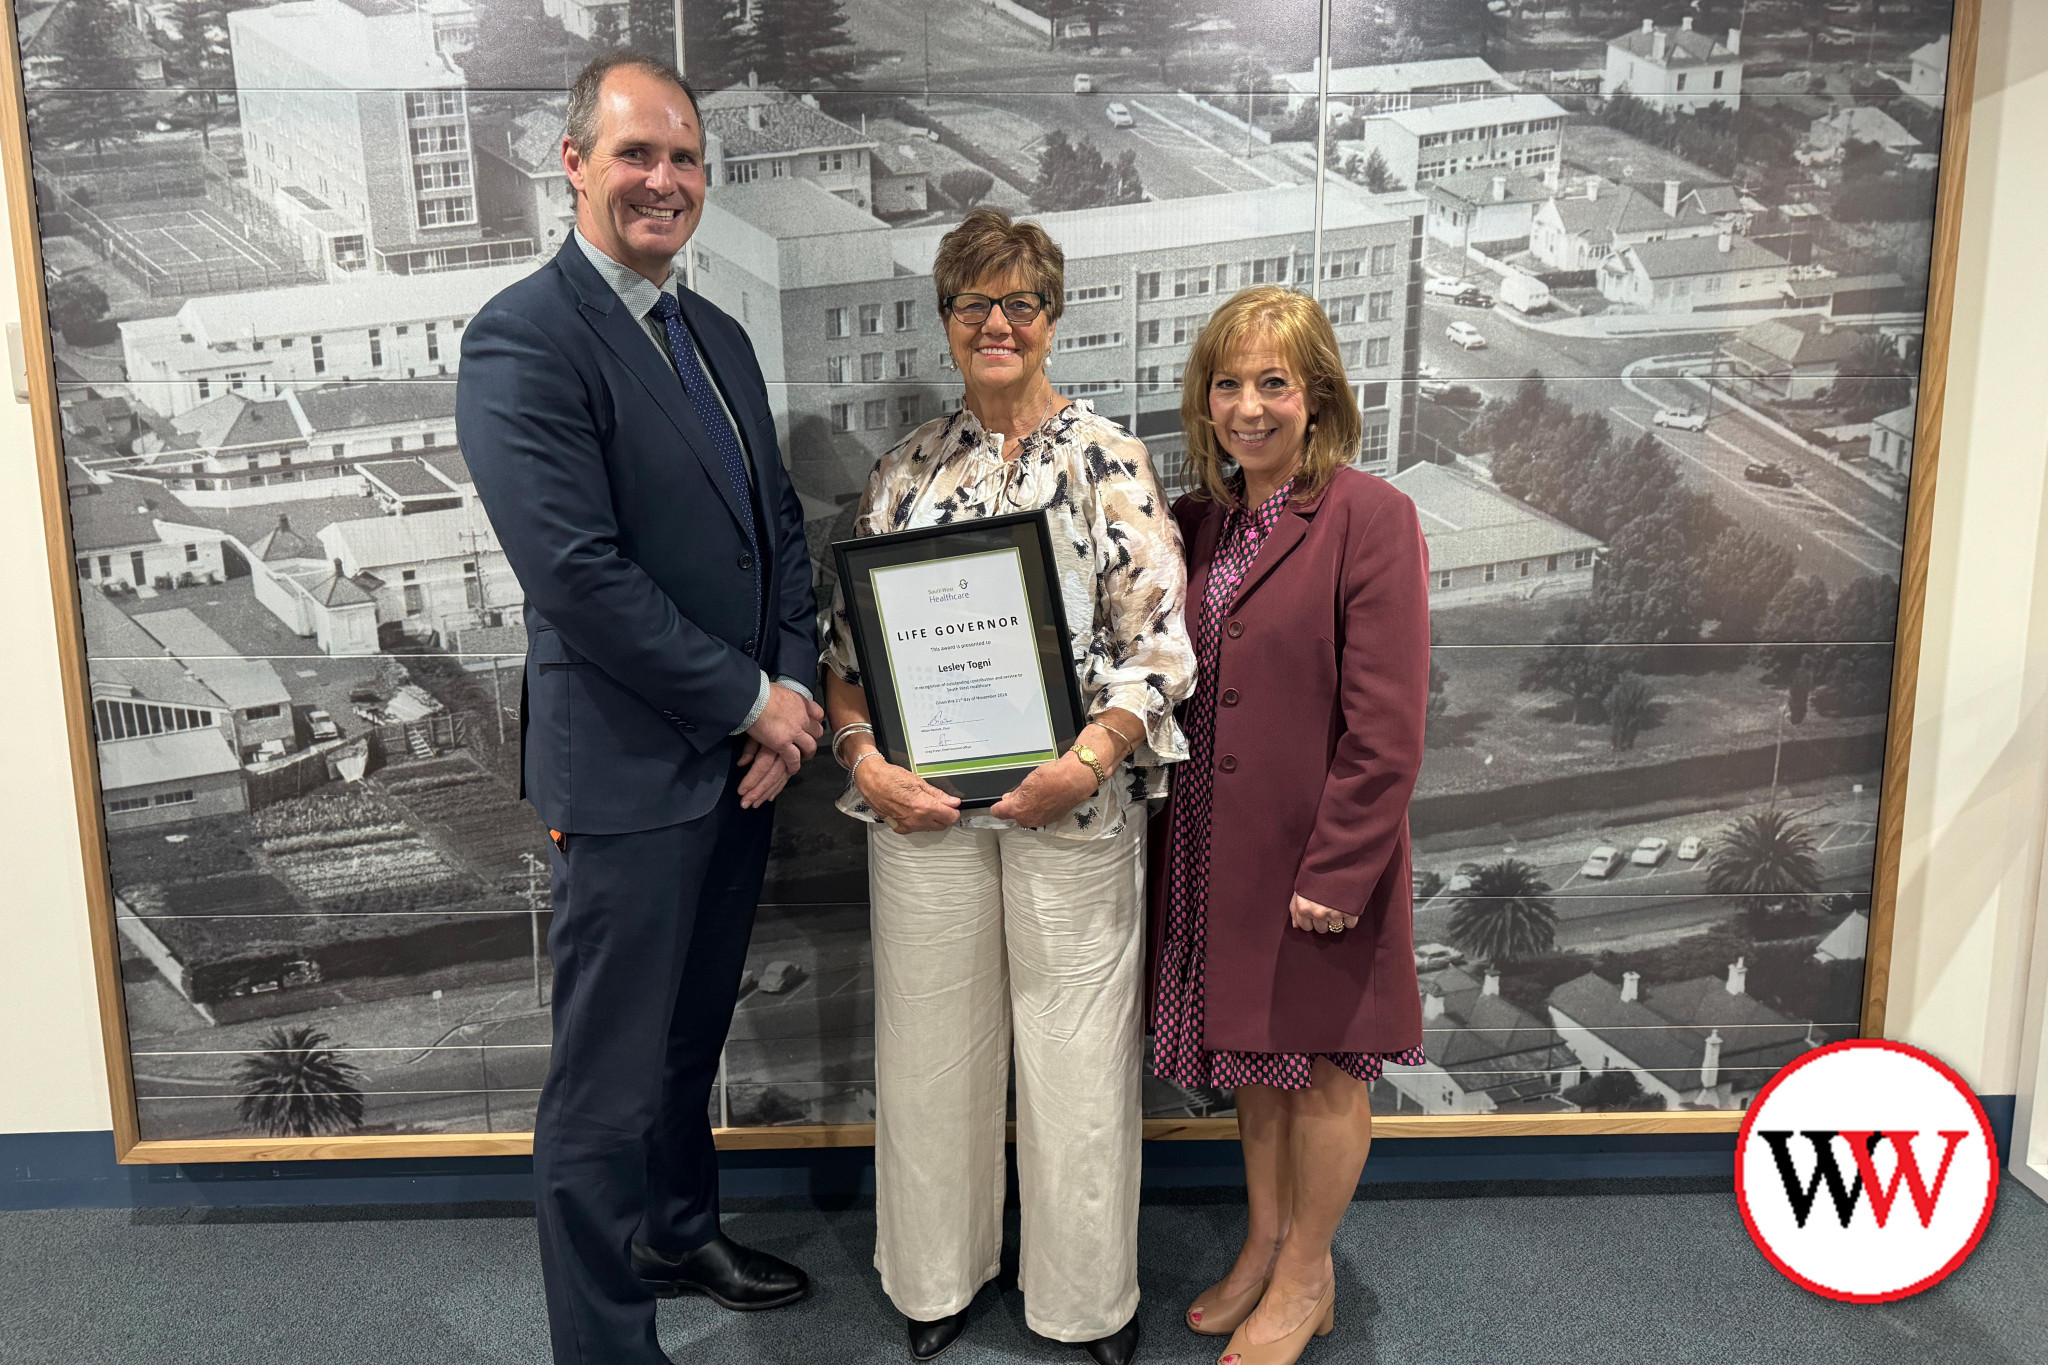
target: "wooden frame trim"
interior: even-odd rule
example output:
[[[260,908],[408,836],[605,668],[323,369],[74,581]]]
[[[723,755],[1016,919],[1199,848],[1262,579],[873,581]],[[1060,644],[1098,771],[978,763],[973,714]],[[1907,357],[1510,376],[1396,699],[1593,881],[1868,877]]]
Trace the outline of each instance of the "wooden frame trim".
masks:
[[[468,1134],[140,1141],[93,740],[87,720],[88,683],[81,616],[73,570],[59,409],[27,131],[25,97],[13,6],[1,6],[0,32],[8,45],[0,119],[0,169],[4,167],[64,699],[117,1160],[127,1165],[391,1158],[521,1156],[531,1154],[531,1134]],[[1982,0],[1955,0],[1912,474],[1910,480],[1892,685],[1881,793],[1861,1028],[1865,1036],[1884,1035],[1904,811],[1926,593],[1926,565],[1931,533]],[[1392,1115],[1375,1120],[1375,1135],[1384,1138],[1561,1137],[1736,1132],[1743,1119],[1739,1110],[1655,1113],[1508,1115]],[[724,1149],[871,1147],[873,1124],[720,1128],[716,1141]],[[1146,1120],[1145,1137],[1151,1140],[1236,1140],[1236,1119]]]
[[[1905,811],[1927,590],[1927,575],[1953,319],[1954,294],[1981,19],[1981,0],[1954,0],[1950,52],[1916,424],[1908,498],[1887,738],[1882,773],[1860,1033],[1866,1037],[1885,1037]]]

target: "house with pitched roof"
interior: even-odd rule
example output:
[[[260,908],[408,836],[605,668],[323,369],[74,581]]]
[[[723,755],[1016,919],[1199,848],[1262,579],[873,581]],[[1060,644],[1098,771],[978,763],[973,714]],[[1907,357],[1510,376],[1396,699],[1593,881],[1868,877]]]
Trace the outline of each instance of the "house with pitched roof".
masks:
[[[1792,267],[1787,259],[1747,239],[1724,230],[1716,235],[1646,242],[1629,247],[1602,264],[1594,277],[1602,295],[1615,303],[1649,313],[1688,313],[1705,309],[1780,306]]]
[[[1437,609],[1471,603],[1589,593],[1602,542],[1508,495],[1460,469],[1425,462],[1413,464],[1387,478],[1417,507],[1429,551],[1431,606]]]
[[[1819,1044],[1811,1023],[1793,1020],[1747,994],[1745,960],[1737,959],[1724,977],[1706,976],[1668,984],[1645,986],[1638,972],[1624,972],[1618,984],[1590,971],[1554,989],[1546,1005],[1552,1024],[1579,1064],[1594,1077],[1616,1069],[1630,1071],[1646,1092],[1662,1097],[1670,1108],[1738,1108],[1746,1104],[1781,1067]]]
[[[1556,194],[1553,171],[1547,175],[1543,172],[1501,173],[1478,172],[1440,178],[1425,186],[1428,204],[1427,231],[1433,239],[1458,248],[1477,248],[1498,256],[1520,250],[1531,242],[1534,214]]]
[[[295,736],[290,693],[272,663],[267,659],[246,657],[187,607],[137,613],[131,620],[213,694],[232,716],[235,744],[240,759],[246,763],[266,743],[282,742],[287,748],[294,747]]]
[[[1819,161],[1839,161],[1851,142],[1871,144],[1894,156],[1909,156],[1923,148],[1923,143],[1881,108],[1870,105],[1857,105],[1839,110],[1810,124],[1799,159],[1806,165]]]
[[[1488,969],[1478,981],[1461,969],[1451,968],[1424,979],[1424,1065],[1387,1068],[1382,1081],[1399,1095],[1404,1108],[1410,1104],[1422,1112],[1459,1114],[1553,1111],[1563,1108],[1556,1095],[1561,1085],[1572,1079],[1577,1064],[1554,1027],[1500,996],[1500,974]]]
[[[539,258],[550,258],[567,237],[574,224],[574,202],[560,158],[560,146],[566,125],[566,96],[548,98],[513,115],[506,111],[480,109],[473,115],[479,212],[484,221],[499,225],[501,230],[533,239]]]
[[[783,179],[808,179],[863,211],[875,208],[872,156],[877,143],[863,132],[822,112],[813,96],[792,94],[771,87],[744,85],[713,92],[698,101],[706,138],[707,169],[714,185],[752,184]]]
[[[1716,369],[1744,399],[1804,401],[1818,397],[1836,383],[1844,365],[1853,361],[1868,334],[1836,324],[1830,317],[1814,313],[1803,313],[1753,324],[1721,344]]]
[[[450,648],[463,631],[517,623],[524,596],[481,506],[473,502],[455,509],[336,522],[321,528],[318,538],[339,576],[347,577],[373,597],[379,626],[393,627],[412,639],[437,639]]]
[[[116,831],[246,810],[248,806],[231,709],[163,645],[98,592],[85,592],[80,600],[84,625],[94,653],[89,668],[92,714],[107,828]]]
[[[1553,195],[1531,213],[1530,252],[1553,271],[1574,272],[1593,270],[1627,248],[1646,242],[1718,235],[1724,228],[1723,195],[1706,193],[1709,187],[1695,187],[1689,192],[1679,180],[1665,180],[1658,199],[1620,183],[1609,184],[1601,176],[1587,176],[1578,195]]]
[[[148,589],[176,584],[187,575],[208,582],[226,576],[219,536],[191,524],[186,505],[156,482],[114,473],[73,487],[69,501],[75,566],[81,585],[127,590]]]
[[[1740,29],[1730,29],[1724,41],[1694,29],[1692,16],[1685,16],[1677,28],[1659,26],[1651,19],[1644,19],[1640,28],[1609,39],[1600,93],[1610,96],[1623,92],[1653,102],[1656,108],[1693,111],[1712,105],[1736,108],[1742,88],[1743,66]]]

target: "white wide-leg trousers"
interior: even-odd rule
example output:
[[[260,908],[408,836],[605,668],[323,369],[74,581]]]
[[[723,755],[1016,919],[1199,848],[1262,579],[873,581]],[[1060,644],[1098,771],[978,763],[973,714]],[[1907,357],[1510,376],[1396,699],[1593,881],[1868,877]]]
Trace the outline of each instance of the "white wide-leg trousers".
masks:
[[[878,1268],[887,1295],[909,1319],[932,1320],[960,1311],[998,1271],[1002,1234],[1007,1073],[1014,1040],[1021,1223],[1020,1282],[1030,1329],[1055,1340],[1086,1341],[1109,1335],[1130,1319],[1137,1307],[1136,1240],[1141,1152],[1144,811],[1138,807],[1118,836],[1082,841],[1029,830],[955,830],[905,836],[875,825],[869,841],[876,1007]]]

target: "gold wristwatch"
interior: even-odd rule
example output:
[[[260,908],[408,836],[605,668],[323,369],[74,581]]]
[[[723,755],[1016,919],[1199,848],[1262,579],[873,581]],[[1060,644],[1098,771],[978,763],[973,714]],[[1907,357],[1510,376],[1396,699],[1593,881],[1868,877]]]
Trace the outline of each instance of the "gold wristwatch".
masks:
[[[1100,759],[1089,745],[1077,741],[1068,751],[1078,758],[1092,771],[1096,778],[1098,790],[1108,782],[1108,772]]]

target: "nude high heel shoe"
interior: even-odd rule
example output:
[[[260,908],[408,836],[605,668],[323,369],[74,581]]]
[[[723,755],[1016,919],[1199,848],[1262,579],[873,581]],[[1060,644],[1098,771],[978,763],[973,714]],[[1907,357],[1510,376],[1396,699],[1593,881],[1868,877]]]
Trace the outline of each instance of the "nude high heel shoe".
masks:
[[[1218,1365],[1296,1365],[1312,1337],[1328,1336],[1334,1327],[1335,1282],[1294,1332],[1280,1339],[1263,1345],[1253,1346],[1242,1342],[1243,1326],[1234,1332]]]
[[[1185,1321],[1190,1330],[1198,1334],[1227,1337],[1249,1316],[1265,1293],[1270,1281],[1269,1275],[1244,1294],[1235,1298],[1219,1295],[1220,1282],[1201,1293],[1185,1313]]]

